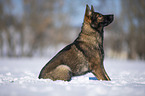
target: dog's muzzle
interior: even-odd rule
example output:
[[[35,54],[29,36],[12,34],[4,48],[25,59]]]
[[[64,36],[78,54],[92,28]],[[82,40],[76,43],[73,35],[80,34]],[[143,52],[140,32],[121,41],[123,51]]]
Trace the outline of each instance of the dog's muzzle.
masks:
[[[104,15],[104,23],[103,21],[104,26],[106,26],[110,24],[110,22],[111,24],[114,18],[114,15],[112,14],[110,15]]]

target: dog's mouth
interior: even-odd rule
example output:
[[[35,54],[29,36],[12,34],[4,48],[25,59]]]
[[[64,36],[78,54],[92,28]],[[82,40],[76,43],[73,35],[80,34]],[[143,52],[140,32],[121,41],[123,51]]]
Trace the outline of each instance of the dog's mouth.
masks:
[[[103,26],[106,26],[110,24],[110,22],[111,24],[114,18],[114,15],[104,15],[104,22],[102,22]]]

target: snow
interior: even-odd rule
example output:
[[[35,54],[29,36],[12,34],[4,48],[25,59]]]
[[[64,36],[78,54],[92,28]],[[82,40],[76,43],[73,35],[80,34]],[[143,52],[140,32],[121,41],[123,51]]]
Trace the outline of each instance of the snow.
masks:
[[[41,69],[50,59],[51,58],[38,58],[34,57],[36,58],[1,58],[0,61],[0,96],[52,96],[107,96],[145,96],[145,61],[139,61],[123,60],[109,59],[105,59],[105,68],[112,81],[89,80],[89,77],[94,77],[94,75],[90,73],[87,74],[82,76],[75,77],[74,76],[70,82],[63,81],[57,80],[59,81],[53,81],[49,79],[45,80],[37,78]]]

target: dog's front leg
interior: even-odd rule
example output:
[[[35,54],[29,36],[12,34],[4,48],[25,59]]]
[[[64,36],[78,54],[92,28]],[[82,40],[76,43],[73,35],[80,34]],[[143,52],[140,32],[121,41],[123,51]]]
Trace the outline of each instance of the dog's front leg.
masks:
[[[111,80],[107,74],[104,68],[103,64],[100,65],[96,66],[94,66],[94,67],[92,71],[92,72],[96,77],[98,80],[105,80],[110,81]]]

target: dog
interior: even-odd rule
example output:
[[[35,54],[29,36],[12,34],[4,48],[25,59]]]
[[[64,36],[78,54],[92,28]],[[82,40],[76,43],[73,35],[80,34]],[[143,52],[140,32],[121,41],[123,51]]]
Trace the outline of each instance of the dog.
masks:
[[[109,81],[111,80],[107,74],[104,68],[103,62],[104,60],[103,38],[104,30],[103,32],[104,27],[108,25],[112,22],[114,17],[113,14],[107,15],[103,15],[97,12],[95,12],[93,7],[91,4],[91,10],[87,4],[85,13],[84,20],[81,30],[80,34],[79,35],[74,42],[64,48],[49,61],[42,69],[40,73],[38,78],[41,79],[41,78],[45,79],[49,79],[54,80],[52,81],[59,80],[70,81],[72,76],[78,76],[91,72],[95,75],[98,80],[105,80]]]

